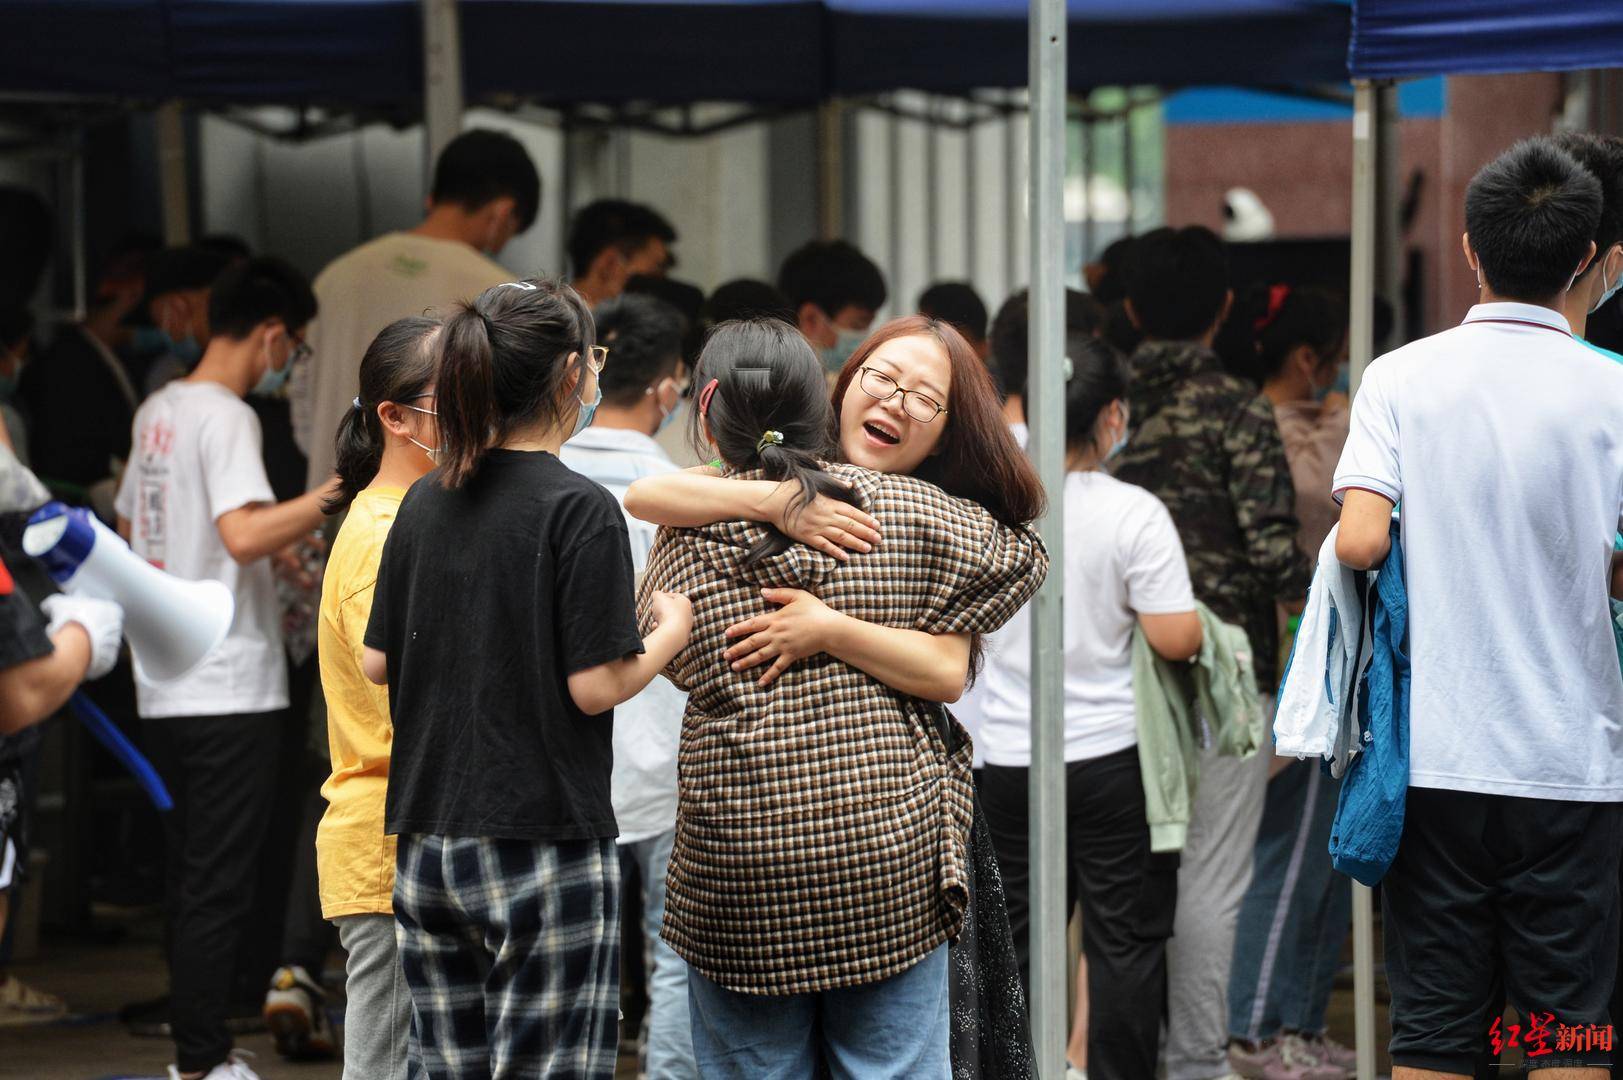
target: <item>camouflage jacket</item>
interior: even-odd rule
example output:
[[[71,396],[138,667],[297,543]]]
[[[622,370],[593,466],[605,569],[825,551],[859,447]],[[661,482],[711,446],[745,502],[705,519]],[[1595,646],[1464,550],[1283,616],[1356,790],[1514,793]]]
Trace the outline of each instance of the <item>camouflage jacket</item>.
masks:
[[[1302,598],[1311,578],[1311,564],[1295,543],[1299,528],[1290,471],[1272,408],[1251,384],[1227,373],[1214,353],[1194,343],[1147,342],[1132,355],[1129,397],[1132,434],[1115,470],[1116,477],[1148,489],[1165,503],[1176,525],[1186,554],[1195,595],[1221,618],[1244,628],[1251,642],[1258,682],[1269,690],[1277,683],[1279,642],[1276,602]]]

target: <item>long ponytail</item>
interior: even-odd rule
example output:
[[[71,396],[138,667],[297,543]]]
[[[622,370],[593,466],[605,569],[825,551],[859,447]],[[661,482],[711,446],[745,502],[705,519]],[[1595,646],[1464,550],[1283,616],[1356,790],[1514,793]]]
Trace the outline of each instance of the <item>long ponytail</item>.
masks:
[[[336,469],[340,484],[339,490],[323,504],[327,515],[346,509],[378,473],[387,440],[377,410],[382,402],[409,402],[427,393],[434,384],[437,357],[435,346],[441,323],[436,319],[419,316],[400,319],[383,329],[368,347],[360,365],[358,397],[341,419],[336,436]]]
[[[824,471],[823,461],[834,455],[832,411],[820,362],[804,338],[793,327],[774,319],[731,321],[714,328],[697,363],[696,384],[703,388],[693,422],[696,441],[703,420],[723,461],[736,471],[760,470],[766,479],[795,484],[800,489],[792,504],[792,514],[799,514],[820,494],[854,504],[857,498],[844,484]],[[786,550],[793,541],[773,528],[744,557],[747,566]]]
[[[578,370],[585,379],[585,356],[596,340],[590,309],[573,289],[558,282],[526,280],[494,286],[462,306],[447,320],[442,337],[437,384],[442,481],[447,488],[459,488],[472,479],[488,452],[516,430],[535,423],[556,424],[567,414],[570,405],[562,391],[571,370]]]

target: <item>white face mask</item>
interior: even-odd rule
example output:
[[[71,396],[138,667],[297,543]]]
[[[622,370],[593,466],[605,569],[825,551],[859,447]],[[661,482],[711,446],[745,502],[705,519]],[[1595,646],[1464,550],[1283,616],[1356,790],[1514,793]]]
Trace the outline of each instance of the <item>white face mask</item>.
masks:
[[[423,450],[428,457],[431,463],[437,466],[440,462],[443,447],[429,447],[421,443],[408,434],[407,439],[415,446]],[[404,408],[437,418],[437,411],[422,408],[408,404],[400,403]]]

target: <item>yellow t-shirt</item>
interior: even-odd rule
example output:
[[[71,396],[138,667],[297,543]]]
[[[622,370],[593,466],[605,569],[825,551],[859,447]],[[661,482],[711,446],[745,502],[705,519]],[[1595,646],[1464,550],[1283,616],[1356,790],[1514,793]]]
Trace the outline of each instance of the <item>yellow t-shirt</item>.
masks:
[[[324,577],[318,624],[318,649],[321,680],[326,702],[332,773],[321,790],[329,804],[320,823],[316,839],[320,898],[324,917],[392,913],[396,841],[385,833],[385,801],[393,731],[386,688],[369,682],[362,669],[363,638],[372,607],[376,577],[385,541],[406,491],[399,488],[363,489],[354,501],[332,547]]]

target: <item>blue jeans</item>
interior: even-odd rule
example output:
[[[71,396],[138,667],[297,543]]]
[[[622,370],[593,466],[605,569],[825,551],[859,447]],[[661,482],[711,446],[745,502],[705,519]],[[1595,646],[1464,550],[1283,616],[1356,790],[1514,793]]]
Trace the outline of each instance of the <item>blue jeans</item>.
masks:
[[[877,982],[815,993],[784,996],[751,995],[727,990],[694,970],[688,973],[694,1049],[703,1077],[742,1080],[813,1080],[821,1061],[835,1080],[947,1080],[950,1076],[948,981],[948,948],[943,944],[904,972]]]
[[[1255,847],[1253,877],[1241,908],[1229,988],[1229,1035],[1253,1042],[1277,1037],[1284,1030],[1318,1033],[1325,1029],[1325,1015],[1350,923],[1351,880],[1333,870],[1327,848],[1341,782],[1323,773],[1316,759],[1292,764],[1268,783],[1264,811]]]
[[[674,840],[674,829],[650,838],[620,846],[621,860],[635,863],[641,884],[644,938],[649,1005],[644,1044],[646,1080],[699,1080],[694,1056],[688,1006],[688,970],[686,964],[660,936],[665,904],[667,868]]]

